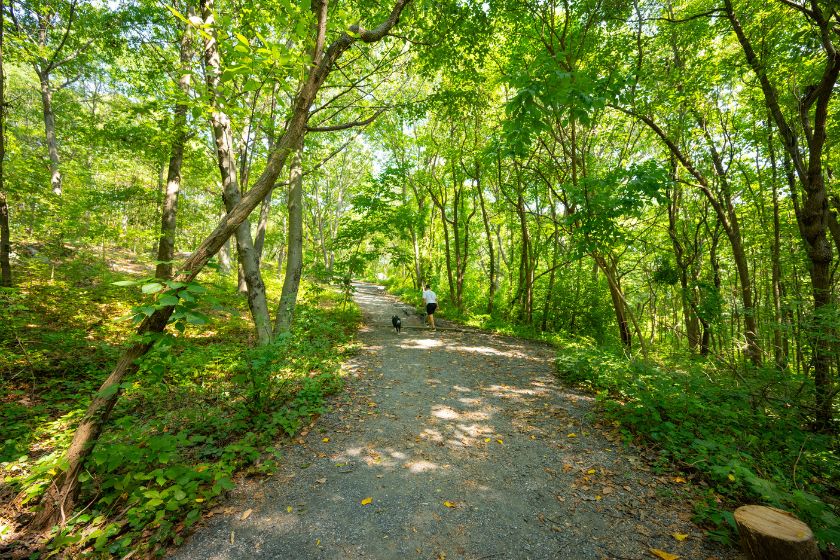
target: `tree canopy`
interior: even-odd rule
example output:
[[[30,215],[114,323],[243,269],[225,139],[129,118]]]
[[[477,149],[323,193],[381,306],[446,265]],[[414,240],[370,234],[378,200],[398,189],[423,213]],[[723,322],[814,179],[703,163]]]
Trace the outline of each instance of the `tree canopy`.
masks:
[[[293,355],[311,323],[313,293],[337,285],[345,305],[352,278],[386,279],[389,289],[415,299],[426,282],[436,287],[445,317],[488,328],[512,331],[557,342],[559,374],[602,394],[606,413],[626,425],[628,438],[654,438],[665,460],[692,465],[728,500],[752,498],[796,511],[813,524],[825,547],[838,539],[837,395],[840,390],[840,189],[835,173],[839,158],[837,4],[829,1],[655,0],[439,1],[192,1],[3,0],[2,5],[0,128],[0,262],[4,326],[0,326],[3,391],[37,392],[32,344],[54,345],[35,322],[39,305],[106,301],[105,320],[125,317],[96,343],[108,345],[84,376],[86,397],[71,410],[52,408],[26,430],[64,410],[70,436],[49,444],[50,459],[29,459],[29,437],[15,431],[0,456],[37,527],[61,526],[55,546],[114,547],[129,525],[169,520],[160,542],[174,538],[178,518],[199,516],[180,501],[146,504],[149,517],[91,522],[96,538],[66,520],[117,466],[96,445],[107,434],[120,394],[163,382],[189,351],[190,340],[225,320],[224,306],[246,305],[250,323],[237,324],[240,343],[252,356],[237,367],[253,389],[244,399],[252,411],[267,405],[269,365],[279,346]],[[701,405],[719,399],[732,415],[728,433],[706,430]],[[710,499],[703,521],[723,540],[729,529]],[[100,467],[95,489],[86,464]],[[688,398],[679,412],[665,401]],[[126,499],[115,485],[105,497]],[[684,383],[677,398],[667,383]],[[783,443],[766,439],[787,432]]]

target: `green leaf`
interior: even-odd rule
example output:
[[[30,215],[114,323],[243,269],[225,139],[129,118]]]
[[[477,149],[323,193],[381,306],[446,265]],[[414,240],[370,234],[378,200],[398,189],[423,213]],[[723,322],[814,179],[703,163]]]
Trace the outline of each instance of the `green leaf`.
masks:
[[[161,306],[174,306],[179,303],[179,299],[175,296],[168,294],[166,294],[161,296],[158,300],[158,304]]]
[[[164,289],[164,285],[160,283],[156,282],[151,282],[153,283],[144,284],[141,289],[143,293],[148,294],[156,293]]]

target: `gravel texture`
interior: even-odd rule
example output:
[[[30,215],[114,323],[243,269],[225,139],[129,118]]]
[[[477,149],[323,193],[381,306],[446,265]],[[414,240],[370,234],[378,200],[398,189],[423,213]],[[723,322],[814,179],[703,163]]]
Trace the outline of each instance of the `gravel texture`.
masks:
[[[280,472],[270,478],[242,480],[230,496],[171,557],[177,559],[397,559],[656,559],[651,549],[659,549],[686,559],[741,558],[734,550],[714,546],[691,521],[691,509],[682,479],[652,474],[635,451],[622,446],[611,429],[598,423],[591,397],[561,386],[552,373],[553,349],[541,344],[479,332],[424,329],[418,317],[375,285],[357,284],[356,300],[365,314],[365,325],[359,335],[363,348],[346,366],[347,388],[331,402],[331,410],[285,448]],[[402,316],[404,328],[399,336],[389,325],[394,312]]]

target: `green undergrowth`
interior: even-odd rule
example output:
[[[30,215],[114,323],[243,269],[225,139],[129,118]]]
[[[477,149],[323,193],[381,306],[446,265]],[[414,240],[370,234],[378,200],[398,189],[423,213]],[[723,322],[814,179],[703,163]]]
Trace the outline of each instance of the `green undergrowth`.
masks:
[[[557,369],[561,379],[595,391],[604,416],[618,427],[626,441],[635,441],[658,452],[658,466],[664,470],[675,464],[694,476],[701,495],[695,506],[696,520],[708,527],[710,536],[723,542],[731,542],[736,535],[732,510],[743,503],[759,503],[791,511],[811,526],[822,546],[840,543],[840,520],[837,509],[840,466],[837,438],[806,430],[807,420],[796,412],[806,408],[797,405],[808,397],[807,383],[770,368],[738,373],[716,368],[713,362],[689,361],[655,365],[629,361],[622,355],[598,348],[588,341],[567,341],[557,355]]]
[[[255,348],[247,308],[231,279],[209,272],[200,278],[201,295],[191,320],[184,322],[183,333],[173,328],[142,361],[139,372],[121,385],[122,395],[81,476],[81,489],[77,507],[63,530],[55,529],[47,547],[35,556],[122,557],[132,552],[146,556],[163,555],[166,545],[181,543],[182,535],[220,495],[233,487],[236,474],[271,473],[282,458],[282,443],[324,409],[326,397],[341,389],[340,364],[354,348],[353,338],[360,318],[357,308],[340,304],[340,292],[304,282],[292,332],[268,347]],[[114,272],[90,258],[89,266],[79,267],[84,256],[75,256],[70,271],[32,267],[25,282],[1,295],[12,311],[11,321],[0,323],[0,371],[2,382],[0,420],[4,428],[0,449],[0,502],[16,500],[24,512],[35,506],[51,476],[63,467],[60,459],[87,404],[111,368],[131,330],[131,321],[116,322],[112,319],[130,314],[162,296],[144,295],[138,287],[116,287],[112,282],[137,277]],[[0,528],[11,519],[9,509],[0,510]],[[279,292],[275,280],[266,275],[270,292]]]

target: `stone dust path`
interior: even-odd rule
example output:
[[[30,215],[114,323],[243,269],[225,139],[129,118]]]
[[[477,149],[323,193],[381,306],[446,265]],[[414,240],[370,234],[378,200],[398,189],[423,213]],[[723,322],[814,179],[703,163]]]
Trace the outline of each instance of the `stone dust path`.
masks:
[[[359,336],[364,349],[347,364],[347,387],[305,435],[286,446],[280,471],[271,478],[241,481],[227,502],[172,557],[178,559],[467,559],[652,559],[651,547],[679,555],[683,559],[740,558],[733,550],[714,547],[690,521],[691,511],[682,494],[683,486],[670,478],[651,475],[638,456],[618,443],[610,431],[597,425],[592,398],[561,386],[552,374],[553,350],[545,345],[485,333],[404,329],[400,336],[387,326],[393,313],[401,313],[404,325],[421,326],[420,320],[376,285],[357,284],[356,300],[364,311],[366,324]],[[672,533],[689,535],[679,543]]]

